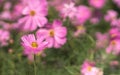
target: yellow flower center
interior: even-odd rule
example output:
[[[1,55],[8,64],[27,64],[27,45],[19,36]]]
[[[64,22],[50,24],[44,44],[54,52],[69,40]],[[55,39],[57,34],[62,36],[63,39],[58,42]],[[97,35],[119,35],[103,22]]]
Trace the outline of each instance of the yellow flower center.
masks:
[[[36,14],[34,10],[31,10],[30,13],[31,16],[34,16]]]
[[[50,30],[49,33],[49,34],[52,38],[54,35],[54,30]]]
[[[116,41],[114,39],[111,43],[113,46],[116,45]]]
[[[80,26],[77,26],[77,30],[84,30],[84,28],[81,24]]]
[[[92,69],[91,65],[90,67],[89,65],[87,68],[88,71],[91,71]]]
[[[32,42],[31,46],[34,48],[37,48],[38,46],[37,42]]]

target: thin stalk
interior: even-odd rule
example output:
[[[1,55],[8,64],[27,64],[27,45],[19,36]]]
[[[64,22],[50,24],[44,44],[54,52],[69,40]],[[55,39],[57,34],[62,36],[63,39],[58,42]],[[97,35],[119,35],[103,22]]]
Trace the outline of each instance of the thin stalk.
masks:
[[[35,70],[37,70],[36,65],[36,56],[34,54],[34,63],[33,61],[34,67],[34,75],[37,75],[37,71]]]

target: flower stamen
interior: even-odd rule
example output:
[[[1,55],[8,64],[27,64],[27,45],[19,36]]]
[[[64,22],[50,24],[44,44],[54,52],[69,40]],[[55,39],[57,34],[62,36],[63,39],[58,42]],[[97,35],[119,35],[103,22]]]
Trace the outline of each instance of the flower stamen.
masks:
[[[37,48],[38,46],[37,42],[32,42],[31,46],[34,48]]]
[[[34,10],[31,10],[30,13],[31,16],[34,16],[36,14]]]
[[[50,30],[49,33],[49,34],[52,38],[54,35],[54,30]]]

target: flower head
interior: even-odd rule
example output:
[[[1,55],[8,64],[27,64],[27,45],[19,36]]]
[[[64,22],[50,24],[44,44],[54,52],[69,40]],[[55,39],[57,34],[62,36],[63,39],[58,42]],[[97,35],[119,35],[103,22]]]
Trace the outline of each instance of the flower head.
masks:
[[[107,13],[104,18],[106,20],[104,21],[110,22],[116,19],[118,15],[118,13],[116,11],[112,10],[108,10]]]
[[[81,71],[82,75],[103,75],[103,73],[101,69],[96,67],[95,67],[94,63],[87,61],[85,61],[82,66]]]
[[[68,18],[72,18],[75,17],[76,11],[77,11],[75,6],[73,5],[76,5],[72,2],[69,4],[64,4],[64,6],[61,10],[60,13],[63,18],[70,17]]]
[[[76,18],[71,19],[73,20],[73,23],[78,24],[83,24],[91,17],[92,13],[90,9],[88,7],[84,5],[81,5],[77,7],[78,12],[77,10],[75,17]]]
[[[49,48],[53,47],[58,48],[65,44],[66,43],[66,39],[67,31],[66,27],[62,26],[62,25],[61,21],[57,20],[56,20],[52,23],[54,24],[50,24],[51,26],[52,27],[43,28],[38,30],[37,33],[38,34],[46,38],[46,41],[48,41],[48,46]]]
[[[47,18],[45,17],[47,14],[47,7],[46,0],[39,0],[33,1],[35,0],[30,0],[30,2],[28,2],[28,3],[23,10],[22,13],[24,16],[23,18],[19,19],[18,24],[19,22],[20,28],[21,26],[23,30],[27,30],[32,31],[36,29],[38,27],[43,27],[47,22]],[[44,2],[41,2],[42,1]]]
[[[49,43],[43,40],[45,40],[42,36],[38,36],[38,34],[36,38],[34,34],[28,34],[30,35],[25,35],[21,37],[22,43],[23,48],[24,46],[24,54],[27,55],[29,56],[27,57],[32,56],[35,54],[38,54],[42,52],[47,46],[47,43]]]

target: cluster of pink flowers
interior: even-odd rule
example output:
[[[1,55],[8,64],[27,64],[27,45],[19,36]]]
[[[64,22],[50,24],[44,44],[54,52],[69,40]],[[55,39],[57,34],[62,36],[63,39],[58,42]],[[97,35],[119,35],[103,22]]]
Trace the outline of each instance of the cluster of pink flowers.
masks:
[[[63,8],[61,8],[60,13],[62,18],[66,18],[67,16],[75,25],[78,24],[76,25],[84,24],[91,16],[92,12],[88,6],[83,5],[75,6],[75,5],[72,1],[71,3],[67,4],[69,3],[65,3]]]
[[[120,28],[119,30],[120,26],[119,23],[120,25],[120,19],[118,17],[118,13],[116,11],[112,10],[108,10],[107,13],[104,18],[106,22],[109,22],[111,26],[111,29],[109,31],[109,44],[107,48],[106,47],[106,52],[109,53],[111,53],[117,55],[120,53]]]
[[[20,39],[24,42],[22,44],[24,48],[24,51],[25,55],[29,55],[27,56],[32,59],[31,56],[32,58],[34,54],[38,54],[42,52],[45,48],[50,48],[54,47],[55,48],[59,48],[63,45],[65,44],[67,39],[66,40],[67,31],[66,27],[62,26],[62,22],[59,20],[54,20],[53,24],[48,24],[47,23],[46,28],[41,28],[37,31],[36,36],[36,37],[32,34],[27,35],[29,36],[25,35]]]
[[[120,20],[117,19],[118,13],[116,11],[112,10],[108,10],[106,16],[105,14],[104,18],[106,22],[110,22],[111,26],[113,26],[118,25],[118,21]]]
[[[108,53],[111,53],[116,54],[116,55],[120,53],[120,32],[118,28],[113,28],[109,31],[110,37],[110,41],[109,45],[106,49],[107,54]]]
[[[53,2],[45,0],[19,0],[14,4],[11,3],[13,2],[7,1],[4,2],[3,7],[1,12],[0,10],[0,46],[4,46],[8,45],[11,38],[10,34],[13,29],[19,30],[22,36],[21,39],[21,44],[24,49],[23,53],[27,56],[29,60],[33,60],[34,59],[34,55],[38,55],[43,53],[46,48],[61,48],[67,41],[67,32],[68,30],[64,23],[69,22],[68,25],[73,25],[76,29],[75,31],[73,28],[73,36],[76,37],[80,36],[82,34],[86,34],[87,28],[86,24],[93,23],[91,24],[96,24],[101,21],[101,17],[104,17],[105,22],[109,22],[111,27],[107,34],[105,33],[97,32],[95,36],[96,36],[96,48],[99,49],[106,49],[106,53],[111,53],[116,55],[120,54],[120,18],[117,17],[119,16],[117,12],[117,11],[110,9],[112,10],[108,10],[104,16],[101,10],[105,5],[107,0],[88,0],[88,5],[79,4],[81,5],[75,4],[76,0],[51,0],[55,2]],[[87,61],[85,61],[82,66],[81,69],[81,71],[82,75],[103,75],[103,71],[100,68],[96,67],[94,63]],[[49,13],[48,9],[50,5],[51,6],[59,13],[57,13],[59,17],[51,19],[51,13],[49,17]],[[115,4],[116,3],[120,8],[120,0],[113,0]],[[3,0],[0,0],[0,5],[1,3],[1,1],[5,1]],[[52,23],[50,22],[48,21],[52,21]]]
[[[37,31],[37,35],[38,34],[44,37],[45,38],[47,39],[45,40],[49,42],[48,47],[50,48],[54,47],[55,48],[59,48],[63,45],[65,44],[67,39],[66,40],[67,31],[66,27],[62,26],[62,22],[58,20],[54,20],[53,24],[51,24],[45,25],[48,27],[40,29]]]
[[[103,75],[103,72],[100,68],[96,67],[94,63],[89,61],[84,61],[83,66],[82,64],[81,71],[82,75]]]
[[[12,30],[19,30],[23,36],[21,38],[22,43],[21,43],[24,49],[24,54],[27,55],[30,60],[33,60],[35,54],[40,54],[47,48],[59,48],[63,46],[66,42],[67,40],[66,35],[67,37],[67,28],[62,24],[62,20],[59,19],[59,20],[54,19],[53,22],[54,23],[49,23],[47,18],[48,12],[48,4],[47,0],[18,0],[20,1],[16,1],[16,2],[13,6],[12,2],[6,1],[5,1],[3,5],[4,5],[2,11],[0,13],[0,37],[0,46],[5,46],[9,43],[11,38],[10,34]],[[24,34],[27,33],[30,31],[35,32],[35,35],[31,33],[29,34]],[[65,12],[67,11],[65,8]],[[72,17],[71,15],[68,16]],[[73,5],[72,3],[71,6]],[[69,6],[68,7],[69,9]],[[64,14],[64,11],[63,12]]]

